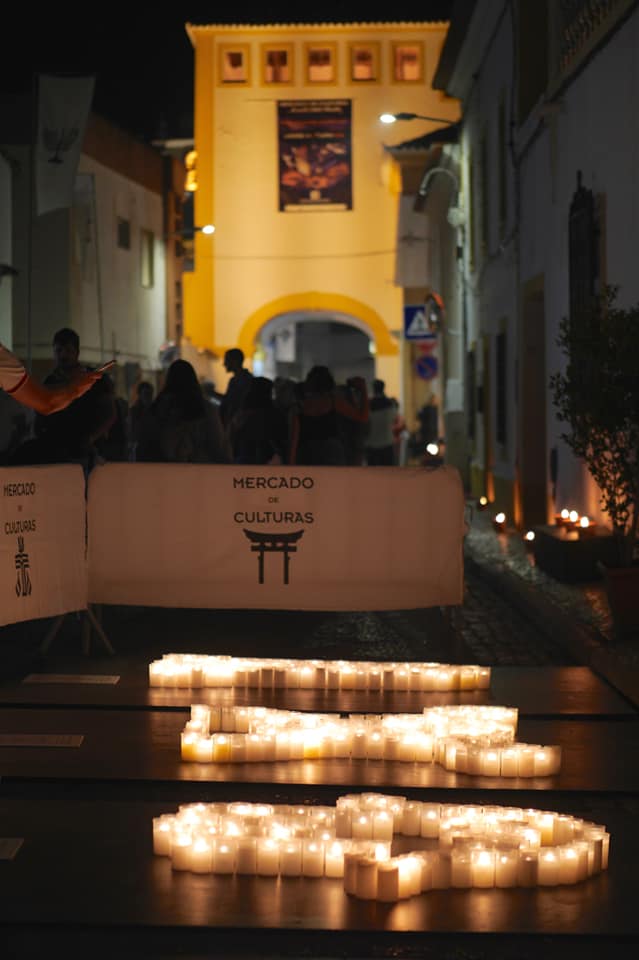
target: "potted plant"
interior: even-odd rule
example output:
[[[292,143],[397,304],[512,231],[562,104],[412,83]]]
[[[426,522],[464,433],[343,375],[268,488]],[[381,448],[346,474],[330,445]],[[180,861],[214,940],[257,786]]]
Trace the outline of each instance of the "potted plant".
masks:
[[[618,632],[639,626],[639,566],[636,555],[637,551],[639,511],[639,304],[624,308],[617,305],[618,287],[607,285],[593,301],[590,308],[574,322],[564,317],[560,324],[557,343],[566,358],[565,370],[551,375],[550,386],[558,419],[568,425],[561,437],[577,457],[582,459],[600,489],[602,507],[610,521],[615,542],[616,564],[603,569],[613,621]],[[616,596],[615,587],[620,580],[633,582],[627,619],[624,613],[624,601]]]

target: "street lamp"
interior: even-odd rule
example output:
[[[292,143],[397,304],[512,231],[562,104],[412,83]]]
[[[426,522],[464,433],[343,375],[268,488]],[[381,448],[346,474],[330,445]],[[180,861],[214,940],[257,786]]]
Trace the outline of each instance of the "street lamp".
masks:
[[[402,112],[396,113],[384,113],[379,116],[379,120],[383,123],[387,124],[391,124],[397,121],[406,121],[416,119],[420,119],[431,122],[442,123],[448,125],[455,125],[458,121],[445,118],[428,116],[415,113]]]

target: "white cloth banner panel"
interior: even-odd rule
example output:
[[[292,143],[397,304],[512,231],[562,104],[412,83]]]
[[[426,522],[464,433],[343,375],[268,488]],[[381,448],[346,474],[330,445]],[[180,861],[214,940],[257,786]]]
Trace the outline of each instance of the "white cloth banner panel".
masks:
[[[88,511],[89,602],[175,607],[328,610],[367,610],[402,609],[461,604],[463,597],[464,496],[460,476],[452,466],[429,471],[422,468],[374,467],[280,467],[135,463],[109,463],[95,468],[89,476]]]
[[[79,465],[0,467],[0,625],[53,616],[87,608],[86,511],[84,472]]]

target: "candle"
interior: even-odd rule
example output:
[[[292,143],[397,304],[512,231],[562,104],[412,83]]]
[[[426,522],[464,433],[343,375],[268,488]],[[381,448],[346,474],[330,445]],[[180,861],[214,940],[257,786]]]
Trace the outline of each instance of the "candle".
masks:
[[[324,875],[324,844],[315,840],[303,840],[302,847],[302,875],[308,877],[320,877]]]
[[[257,867],[257,849],[256,838],[252,836],[239,836],[237,842],[235,871],[239,874],[255,875]]]
[[[302,851],[301,840],[297,838],[292,838],[284,842],[280,852],[280,872],[282,876],[300,876],[302,871]]]
[[[409,801],[404,806],[401,819],[401,828],[399,832],[406,836],[419,836],[421,827],[421,812],[422,804],[418,801]]]
[[[213,859],[213,844],[203,836],[198,836],[193,842],[191,846],[190,868],[192,872],[199,873],[209,873],[212,871]]]
[[[384,902],[394,902],[398,901],[400,897],[399,866],[397,859],[389,859],[391,860],[379,862],[377,866],[377,900]]]
[[[179,829],[173,833],[171,844],[171,865],[173,870],[191,870],[191,851],[192,837],[190,832]]]
[[[399,872],[399,880],[400,898],[402,899],[416,895],[421,893],[421,863],[418,858],[411,854],[398,856]]]
[[[437,856],[433,859],[432,872],[432,889],[448,889],[451,885],[451,858],[440,851]]]
[[[372,838],[375,840],[388,842],[392,841],[393,835],[393,817],[385,810],[377,810],[372,815]]]
[[[495,886],[495,854],[493,850],[478,850],[476,849],[471,851],[472,875],[472,886],[478,888],[489,888]]]
[[[373,857],[360,856],[355,862],[355,895],[362,899],[376,899],[378,890],[378,861]]]
[[[371,814],[367,812],[362,812],[353,818],[352,823],[352,834],[353,839],[372,839],[373,835],[373,819]]]
[[[535,750],[534,755],[534,776],[549,776],[558,772],[560,764],[560,756],[561,748],[556,746],[554,747],[540,747]]]
[[[503,847],[496,850],[495,867],[495,886],[499,888],[509,888],[517,885],[517,881],[519,854],[519,849],[514,847],[512,848]]]
[[[457,888],[469,888],[473,886],[473,879],[471,863],[471,851],[469,843],[460,843],[451,850],[451,886]]]
[[[527,850],[520,850],[517,874],[517,885],[523,887],[534,887],[537,883],[538,855],[538,850],[525,849]]]
[[[168,814],[153,818],[153,850],[154,854],[165,856],[170,855],[171,843],[171,832],[174,819],[173,815]]]
[[[256,852],[256,874],[263,876],[276,876],[279,872],[279,843],[275,840],[269,837],[261,837],[257,839]]]
[[[542,849],[539,851],[538,860],[538,864],[537,883],[542,886],[557,886],[560,882],[560,857],[554,849]]]
[[[345,893],[355,895],[357,890],[357,864],[362,854],[353,850],[345,850],[343,857],[343,885]]]
[[[579,857],[577,848],[571,844],[559,848],[559,873],[558,884],[574,884],[578,881],[579,875]]]
[[[434,839],[439,837],[440,829],[440,805],[435,803],[422,803],[420,833],[421,837]]]
[[[338,840],[334,840],[327,845],[325,849],[325,877],[343,877],[344,873],[344,843]]]
[[[237,844],[235,840],[228,838],[221,838],[219,837],[215,840],[213,852],[213,872],[217,874],[232,874],[235,870],[235,860]]]
[[[504,777],[516,777],[518,774],[518,763],[519,751],[514,747],[507,747],[501,750],[501,756],[500,775]]]
[[[198,736],[191,750],[192,755],[191,759],[198,762],[210,762],[213,758],[213,738],[209,736]]]

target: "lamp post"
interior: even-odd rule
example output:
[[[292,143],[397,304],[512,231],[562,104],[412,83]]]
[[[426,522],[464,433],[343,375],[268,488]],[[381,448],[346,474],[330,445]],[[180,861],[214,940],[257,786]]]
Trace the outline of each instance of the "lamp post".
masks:
[[[459,121],[445,118],[428,116],[410,112],[399,112],[397,113],[384,113],[379,116],[379,120],[383,123],[388,124],[392,124],[398,121],[407,121],[417,119],[453,126]]]

